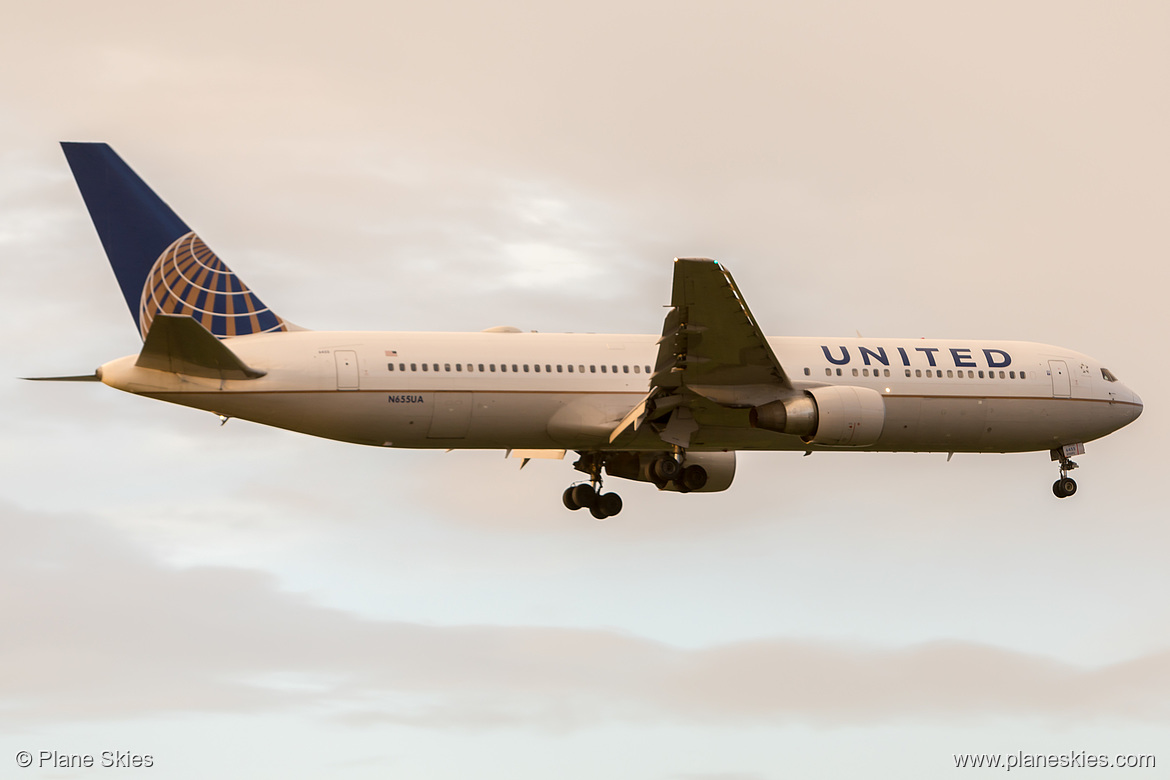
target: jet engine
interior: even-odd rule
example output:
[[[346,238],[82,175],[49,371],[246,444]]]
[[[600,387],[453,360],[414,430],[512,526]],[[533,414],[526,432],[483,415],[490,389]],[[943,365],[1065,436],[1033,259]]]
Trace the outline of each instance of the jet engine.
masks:
[[[750,420],[753,427],[801,437],[804,442],[829,446],[862,447],[876,443],[883,429],[885,406],[881,394],[870,388],[854,386],[823,386],[808,390],[802,395],[776,401],[751,409]]]

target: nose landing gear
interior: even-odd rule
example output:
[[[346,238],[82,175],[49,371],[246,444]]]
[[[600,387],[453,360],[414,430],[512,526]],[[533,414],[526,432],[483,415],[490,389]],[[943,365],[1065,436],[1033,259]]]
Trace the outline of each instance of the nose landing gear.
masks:
[[[1069,458],[1069,454],[1083,454],[1084,450],[1083,445],[1070,445],[1064,448],[1052,450],[1052,459],[1060,461],[1060,477],[1052,486],[1053,494],[1058,498],[1065,498],[1074,495],[1077,490],[1077,482],[1068,476],[1068,472],[1079,467],[1076,463]]]

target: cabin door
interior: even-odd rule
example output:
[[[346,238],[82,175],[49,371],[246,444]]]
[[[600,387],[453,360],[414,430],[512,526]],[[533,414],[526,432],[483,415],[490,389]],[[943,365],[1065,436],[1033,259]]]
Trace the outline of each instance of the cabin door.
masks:
[[[1053,393],[1054,397],[1071,397],[1071,384],[1067,366],[1065,361],[1061,360],[1050,360],[1049,362],[1053,388]]]
[[[356,352],[351,350],[341,350],[334,352],[336,364],[337,390],[357,390],[359,386],[358,365]]]

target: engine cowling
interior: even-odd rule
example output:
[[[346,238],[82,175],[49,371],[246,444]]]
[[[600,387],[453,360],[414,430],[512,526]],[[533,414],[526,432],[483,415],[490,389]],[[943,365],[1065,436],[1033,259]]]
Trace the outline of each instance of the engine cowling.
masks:
[[[804,395],[777,401],[754,408],[750,411],[751,424],[755,427],[801,437],[805,442],[828,446],[863,447],[876,443],[884,426],[884,401],[881,394],[871,388],[852,386],[822,386],[805,391]]]
[[[700,487],[693,488],[687,492],[717,492],[725,490],[731,485],[734,478],[736,460],[734,451],[722,452],[698,452],[688,451],[685,455],[683,465],[684,470],[694,466],[700,467],[705,473],[705,483]],[[661,452],[605,452],[604,457],[604,465],[606,473],[612,476],[632,480],[660,484],[661,480],[654,478],[654,462],[666,454]],[[675,491],[679,489],[677,483],[673,481],[666,484],[662,489]]]

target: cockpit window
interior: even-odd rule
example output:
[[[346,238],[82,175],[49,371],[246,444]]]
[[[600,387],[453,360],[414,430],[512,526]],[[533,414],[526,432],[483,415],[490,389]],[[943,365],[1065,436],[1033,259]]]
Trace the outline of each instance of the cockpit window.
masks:
[[[1118,380],[1107,368],[1101,367],[1101,373],[1104,379],[1109,382],[1117,382]]]

